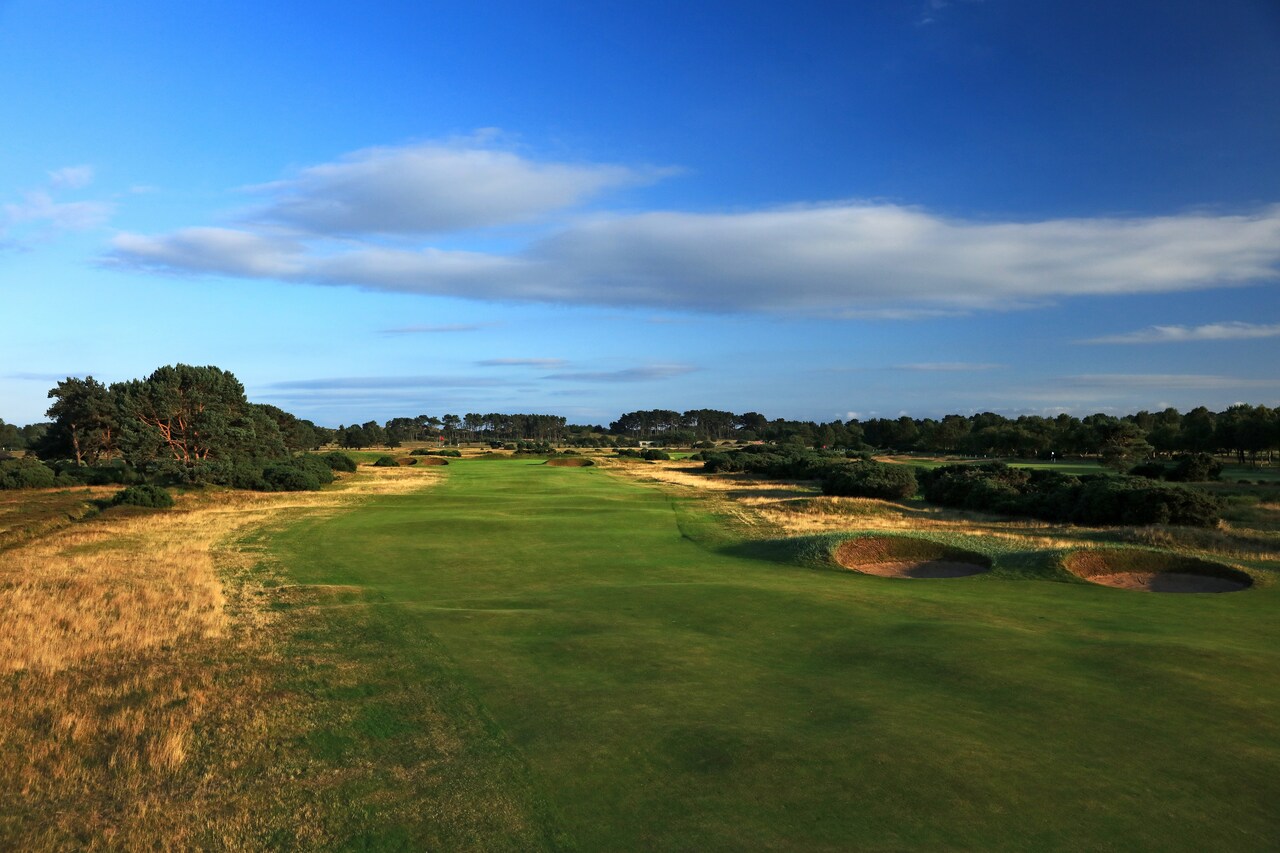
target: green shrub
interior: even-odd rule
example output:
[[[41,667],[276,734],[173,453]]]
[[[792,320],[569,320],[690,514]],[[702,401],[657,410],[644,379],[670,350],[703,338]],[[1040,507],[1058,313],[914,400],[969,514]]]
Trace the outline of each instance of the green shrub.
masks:
[[[58,484],[58,475],[53,469],[32,456],[0,461],[0,490],[39,488],[51,488]]]
[[[1159,462],[1147,462],[1135,466],[1129,469],[1127,473],[1131,476],[1142,477],[1155,480],[1170,479],[1174,469]]]
[[[344,453],[337,451],[332,451],[315,457],[324,461],[332,471],[349,472],[355,472],[357,469],[356,461],[350,456]]]
[[[868,461],[859,461],[851,464],[830,465],[822,471],[821,481],[823,493],[829,495],[865,497],[899,500],[911,497],[916,493],[918,486],[914,470],[911,466],[900,465]]]
[[[174,503],[174,499],[164,488],[149,484],[139,484],[126,487],[115,495],[110,503],[114,506],[126,505],[160,509],[172,507]]]
[[[271,462],[264,466],[261,476],[264,489],[268,491],[307,491],[316,490],[334,480],[333,470],[326,459],[312,455],[306,455],[284,460]]]
[[[380,457],[372,463],[373,467],[399,467],[399,464],[395,458],[388,455],[380,456]]]
[[[1196,482],[1215,481],[1219,479],[1223,470],[1223,464],[1208,453],[1195,453],[1181,455],[1175,458],[1177,463],[1168,477],[1169,480],[1180,482]]]
[[[922,475],[922,491],[928,501],[946,506],[1039,518],[1050,521],[1097,525],[1131,525],[1164,524],[1206,527],[1215,527],[1221,517],[1222,505],[1217,499],[1201,491],[1138,477],[1101,475],[1078,477],[1053,471],[1033,471],[1008,467],[1001,463],[943,466]]]
[[[641,454],[641,458],[651,461],[670,460],[671,458],[669,454],[663,450],[651,449],[646,449]]]

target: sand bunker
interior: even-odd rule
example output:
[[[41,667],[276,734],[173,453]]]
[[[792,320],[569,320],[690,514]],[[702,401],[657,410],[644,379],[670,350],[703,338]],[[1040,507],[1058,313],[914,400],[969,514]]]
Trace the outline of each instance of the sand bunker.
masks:
[[[990,567],[990,560],[984,555],[926,540],[906,537],[879,536],[850,539],[840,544],[834,554],[836,562],[842,566],[862,573],[885,577],[917,579],[939,579],[965,577],[986,572]]]
[[[1221,564],[1164,552],[1109,548],[1077,551],[1068,554],[1064,560],[1065,567],[1074,574],[1093,583],[1124,589],[1171,593],[1215,593],[1239,591],[1249,587],[1253,580],[1245,573]]]
[[[418,457],[414,457],[419,465],[435,466],[448,465],[449,461],[445,458],[434,456],[422,456]]]
[[[553,458],[547,460],[544,464],[554,467],[589,467],[595,464],[593,460],[582,458]]]

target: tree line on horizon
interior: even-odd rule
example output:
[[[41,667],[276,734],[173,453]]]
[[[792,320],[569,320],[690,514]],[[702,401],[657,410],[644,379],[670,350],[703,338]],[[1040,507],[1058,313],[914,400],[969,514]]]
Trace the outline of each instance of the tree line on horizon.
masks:
[[[628,446],[643,441],[664,445],[691,445],[724,441],[784,443],[809,447],[975,456],[1040,457],[1090,456],[1137,461],[1189,453],[1230,453],[1243,463],[1280,451],[1280,409],[1241,403],[1217,413],[1202,406],[1183,413],[1174,408],[1119,416],[1106,414],[1008,417],[991,412],[935,418],[896,417],[826,422],[772,419],[753,411],[741,414],[716,409],[642,410],[624,413],[608,425],[575,425],[558,415],[485,413],[422,415],[327,428],[271,405],[248,402],[236,377],[218,368],[178,365],[159,368],[147,378],[105,385],[90,377],[68,377],[50,390],[49,421],[20,427],[0,421],[0,450],[25,449],[44,460],[66,460],[83,467],[109,458],[189,472],[226,465],[229,459],[279,459],[332,444],[354,449],[432,441],[446,444],[532,442],[584,446]]]

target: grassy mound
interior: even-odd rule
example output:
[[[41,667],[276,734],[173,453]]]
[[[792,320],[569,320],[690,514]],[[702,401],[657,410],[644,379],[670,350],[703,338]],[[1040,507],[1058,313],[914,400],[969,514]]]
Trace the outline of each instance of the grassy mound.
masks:
[[[1064,568],[1089,582],[1121,588],[1157,592],[1226,592],[1242,590],[1252,585],[1252,578],[1246,573],[1218,563],[1168,552],[1120,548],[1097,548],[1070,552],[1063,559]]]
[[[849,539],[837,546],[833,555],[839,565],[859,572],[887,577],[916,578],[948,578],[968,576],[988,571],[992,561],[985,555],[925,539],[896,536],[869,536]]]
[[[553,467],[590,467],[595,465],[593,460],[581,458],[554,458],[548,460],[543,464]]]

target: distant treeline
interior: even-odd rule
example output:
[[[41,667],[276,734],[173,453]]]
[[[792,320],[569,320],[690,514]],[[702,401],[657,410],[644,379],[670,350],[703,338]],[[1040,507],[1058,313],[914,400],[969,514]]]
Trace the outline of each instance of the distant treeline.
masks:
[[[244,402],[242,388],[232,375],[213,367],[178,366],[162,368],[147,379],[104,386],[91,378],[69,378],[50,391],[52,422],[18,427],[0,421],[0,449],[30,449],[43,458],[67,458],[83,464],[114,455],[136,458],[163,446],[183,465],[208,455],[180,426],[176,438],[165,437],[155,409],[162,408],[167,386],[190,380],[207,395],[221,384],[234,401],[201,416],[208,422],[200,432],[207,440],[247,443],[253,453],[297,452],[333,443],[350,448],[397,446],[407,442],[435,441],[442,444],[536,442],[575,446],[633,446],[641,440],[663,445],[688,445],[716,441],[768,442],[809,447],[984,456],[1044,457],[1095,456],[1120,466],[1187,453],[1231,453],[1242,462],[1280,451],[1280,409],[1242,404],[1215,413],[1202,406],[1184,414],[1173,408],[1118,417],[1106,414],[1008,417],[988,412],[965,416],[954,414],[937,419],[907,417],[822,422],[773,419],[754,411],[741,414],[716,409],[644,410],[625,413],[608,425],[576,425],[557,415],[486,413],[424,415],[325,428],[271,406]]]
[[[1026,458],[1077,455],[1113,457],[1119,462],[1197,452],[1235,454],[1241,462],[1280,450],[1280,409],[1240,404],[1217,413],[1200,406],[1184,414],[1171,407],[1155,413],[1145,411],[1121,417],[1098,413],[1082,418],[1064,414],[1055,417],[1027,416],[1012,418],[988,412],[966,416],[950,414],[940,419],[903,417],[828,422],[770,420],[755,411],[744,414],[702,409],[689,411],[651,410],[626,413],[610,425],[610,433],[674,444],[730,439],[798,444],[802,446],[981,456],[1012,456]]]

